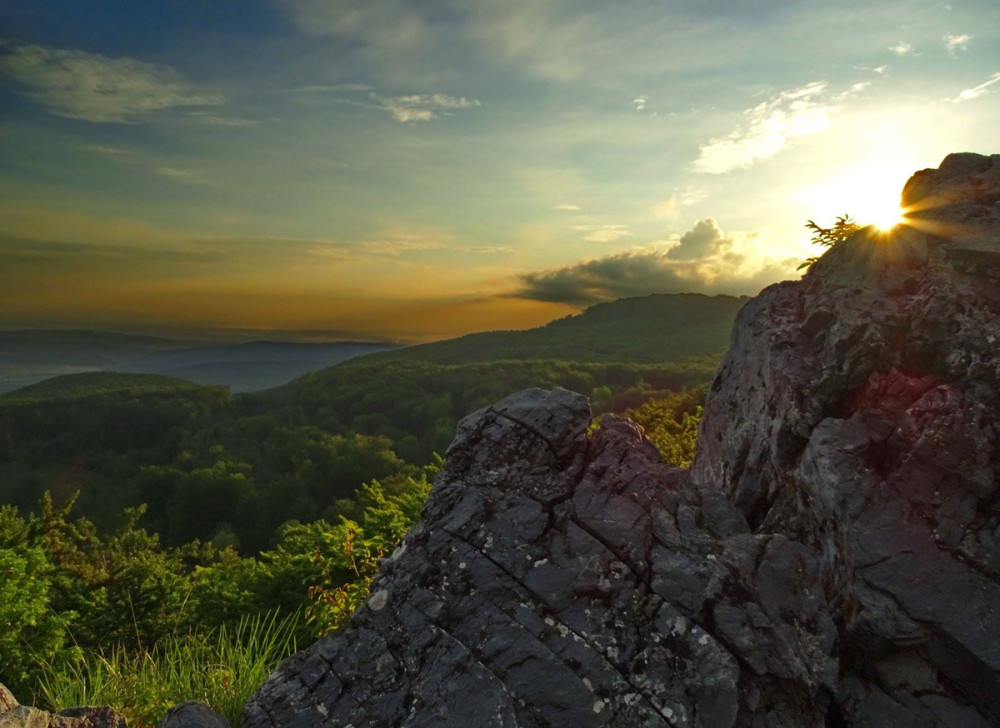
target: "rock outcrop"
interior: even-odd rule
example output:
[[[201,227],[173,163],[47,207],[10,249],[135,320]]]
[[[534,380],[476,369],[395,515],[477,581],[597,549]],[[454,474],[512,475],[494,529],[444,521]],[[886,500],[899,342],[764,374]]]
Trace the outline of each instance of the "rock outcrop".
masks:
[[[868,229],[831,249],[800,281],[773,285],[745,306],[735,326],[730,349],[711,390],[691,472],[666,467],[635,424],[609,417],[593,432],[587,400],[564,390],[523,392],[463,420],[420,522],[383,566],[368,601],[355,615],[352,629],[288,659],[247,705],[243,728],[307,726],[504,727],[580,726],[829,727],[990,726],[1000,724],[1000,315],[1000,156],[951,155],[939,167],[916,174],[904,189],[904,203],[913,208],[911,224],[888,235]]]
[[[120,713],[109,707],[85,707],[68,709],[55,713],[48,712],[32,707],[21,705],[4,685],[0,684],[0,728],[126,728],[126,721]]]

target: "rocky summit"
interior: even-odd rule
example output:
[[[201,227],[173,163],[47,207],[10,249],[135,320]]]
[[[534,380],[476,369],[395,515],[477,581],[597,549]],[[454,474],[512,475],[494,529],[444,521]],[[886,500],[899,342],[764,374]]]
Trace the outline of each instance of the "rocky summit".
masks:
[[[246,706],[243,728],[344,727],[591,727],[983,727],[1000,724],[1000,247],[1000,156],[958,154],[910,179],[902,195],[911,219],[888,234],[868,228],[831,248],[800,281],[772,285],[745,306],[737,320],[728,353],[711,389],[691,471],[666,467],[636,424],[608,416],[594,429],[586,398],[564,390],[521,392],[462,421],[420,523],[384,565],[351,629],[288,659]]]

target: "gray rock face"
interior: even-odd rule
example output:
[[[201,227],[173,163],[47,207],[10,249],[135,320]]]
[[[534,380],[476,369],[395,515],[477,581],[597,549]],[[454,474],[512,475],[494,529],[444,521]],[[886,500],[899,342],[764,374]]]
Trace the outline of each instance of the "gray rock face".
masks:
[[[226,719],[203,703],[196,701],[185,701],[170,708],[156,728],[230,728]]]
[[[587,400],[564,390],[522,392],[463,420],[420,523],[385,564],[351,630],[288,659],[246,706],[244,728],[307,726],[685,727],[984,726],[1000,724],[1000,422],[1000,156],[952,155],[938,169],[917,174],[903,193],[908,205],[921,206],[913,225],[885,237],[869,230],[830,250],[800,282],[777,284],[746,305],[736,322],[730,349],[710,393],[693,470],[668,469],[634,423],[609,417],[592,433]]]

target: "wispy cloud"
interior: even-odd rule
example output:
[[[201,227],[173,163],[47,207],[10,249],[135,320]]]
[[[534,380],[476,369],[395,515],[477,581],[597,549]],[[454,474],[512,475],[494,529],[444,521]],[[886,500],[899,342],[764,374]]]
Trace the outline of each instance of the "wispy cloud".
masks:
[[[178,182],[203,185],[209,183],[203,178],[199,172],[176,167],[162,166],[153,170],[156,174]]]
[[[201,122],[211,126],[236,128],[241,127],[253,126],[259,124],[259,120],[240,117],[224,116],[203,111],[195,111],[188,114],[192,117]]]
[[[966,51],[973,38],[970,34],[946,34],[943,38],[947,52],[952,56],[956,56],[958,51]]]
[[[462,246],[451,248],[457,252],[480,255],[490,255],[510,253],[513,249],[507,246],[501,246],[482,245],[478,246]]]
[[[684,207],[696,204],[704,200],[707,196],[704,192],[691,189],[680,192],[676,192],[669,198],[654,205],[651,209],[652,216],[659,219],[668,219],[676,217]]]
[[[117,147],[113,147],[94,143],[85,145],[82,147],[84,150],[97,153],[116,157],[121,156],[127,156],[132,153],[128,150]]]
[[[400,123],[435,120],[458,111],[482,106],[481,100],[438,93],[391,95],[382,93],[365,84],[340,84],[328,86],[310,86],[293,89],[297,92],[313,94],[322,93],[330,93],[336,102],[353,106],[380,110],[388,113]]]
[[[399,0],[277,0],[277,4],[289,9],[300,30],[313,36],[335,36],[356,38],[366,45],[385,50],[411,48],[420,45],[429,29],[427,24],[417,10],[418,5]]]
[[[369,95],[375,102],[378,107],[390,113],[398,122],[405,123],[415,121],[428,121],[437,119],[454,111],[482,106],[481,102],[476,99],[468,99],[464,97],[456,97],[438,93],[432,94],[417,94],[394,96],[382,96],[373,92]]]
[[[631,235],[627,225],[617,224],[602,224],[600,225],[577,225],[573,226],[574,230],[585,233],[583,240],[591,242],[607,243],[614,242],[622,238]]]
[[[745,168],[775,155],[792,140],[820,132],[831,124],[830,115],[835,108],[823,98],[827,88],[826,82],[814,82],[804,87],[779,93],[744,112],[747,120],[728,135],[713,139],[699,148],[699,156],[692,165],[693,172],[712,174],[722,174],[738,168]]]
[[[127,122],[135,117],[170,108],[219,105],[224,102],[223,96],[198,91],[183,79],[175,69],[126,57],[115,58],[81,51],[56,49],[35,45],[17,45],[0,57],[0,71],[21,83],[31,97],[48,108],[55,115],[94,122]]]
[[[904,41],[900,41],[887,49],[898,56],[902,56],[914,53],[916,48],[910,43]]]
[[[381,237],[367,240],[353,244],[338,244],[341,248],[351,252],[384,256],[398,256],[408,252],[438,250],[445,247],[445,240],[438,236],[432,236],[413,233],[389,233]]]
[[[974,87],[962,91],[953,101],[958,102],[971,100],[979,97],[985,94],[989,91],[990,87],[1000,82],[1000,72],[993,74],[987,81]]]
[[[571,204],[559,204],[554,207],[555,210],[562,211],[580,211],[581,209],[579,205]]]
[[[855,70],[868,71],[881,75],[885,73],[889,68],[889,66],[885,64],[877,67],[872,67],[862,64],[858,64],[851,67]]]

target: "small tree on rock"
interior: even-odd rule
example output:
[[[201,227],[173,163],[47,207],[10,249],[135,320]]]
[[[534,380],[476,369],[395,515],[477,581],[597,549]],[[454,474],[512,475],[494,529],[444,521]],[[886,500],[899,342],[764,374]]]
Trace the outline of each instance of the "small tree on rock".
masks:
[[[813,231],[811,242],[827,247],[833,247],[849,238],[863,227],[847,214],[837,217],[834,225],[829,228],[823,228],[812,220],[808,220],[805,227]],[[810,256],[797,269],[809,268],[818,260],[820,256]]]

